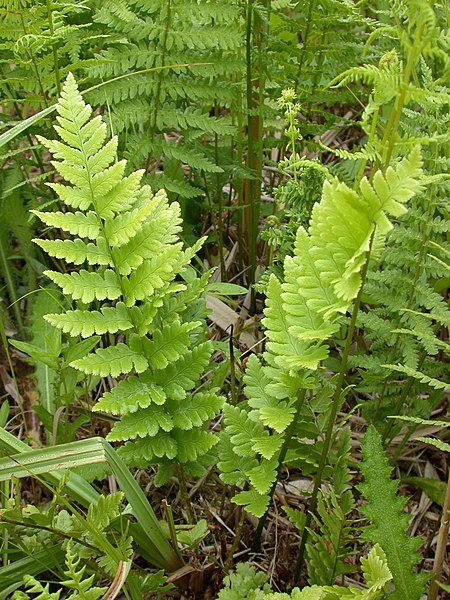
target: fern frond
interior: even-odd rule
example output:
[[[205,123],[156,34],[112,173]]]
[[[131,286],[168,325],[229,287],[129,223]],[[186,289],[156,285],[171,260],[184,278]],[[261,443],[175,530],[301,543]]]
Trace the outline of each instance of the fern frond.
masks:
[[[194,387],[200,376],[209,364],[209,360],[212,350],[212,346],[211,342],[207,341],[193,348],[174,363],[170,365],[164,370],[156,371],[154,375],[154,379],[155,383],[163,388],[168,396],[176,400],[183,400],[186,396],[186,392]]]
[[[25,585],[30,588],[27,590],[31,593],[39,593],[39,595],[34,597],[34,600],[59,600],[62,589],[52,593],[50,591],[50,585],[48,582],[45,587],[32,576],[30,575],[25,575],[23,578]]]
[[[120,441],[133,440],[137,438],[152,438],[157,435],[160,430],[167,432],[172,431],[173,427],[173,423],[171,417],[165,410],[163,406],[152,404],[150,406],[139,410],[130,414],[123,416],[120,422],[115,424],[113,430],[108,434],[107,439],[111,441]]]
[[[287,460],[300,465],[309,473],[316,468],[320,443],[320,411],[317,406],[310,410],[304,400],[308,388],[315,388],[318,378],[317,369],[319,364],[328,357],[329,349],[326,342],[338,329],[340,320],[358,294],[362,279],[361,272],[366,263],[372,237],[377,229],[379,237],[384,237],[391,226],[389,217],[401,215],[405,210],[404,203],[420,189],[421,161],[420,150],[416,148],[393,169],[388,169],[385,174],[377,172],[372,185],[364,178],[358,193],[339,181],[324,182],[321,201],[314,205],[308,232],[302,227],[298,228],[293,257],[287,256],[284,262],[284,283],[280,282],[274,274],[270,276],[263,322],[268,340],[264,357],[265,364],[252,357],[248,362],[248,374],[244,376],[245,392],[248,399],[248,408],[226,408],[223,435],[228,437],[236,455],[252,459],[258,451],[263,458],[247,472],[247,479],[254,487],[238,496],[253,505],[253,494],[264,494],[269,491],[271,478],[276,477],[274,466],[290,425],[296,418],[296,426],[291,434],[300,440],[306,438],[315,440],[315,445],[301,444],[287,454]],[[322,398],[324,406],[329,406],[330,391],[325,384]],[[263,506],[263,501],[256,495],[256,506]]]
[[[176,427],[183,430],[189,430],[195,427],[199,427],[206,421],[215,417],[221,409],[223,404],[223,399],[211,392],[207,393],[201,393],[199,392],[192,397],[187,399],[173,410],[172,415],[173,422]]]
[[[99,530],[104,530],[109,526],[110,522],[118,517],[120,513],[120,509],[124,496],[123,492],[115,492],[107,495],[99,495],[97,501],[89,505],[87,519],[93,526]]]
[[[217,444],[218,440],[217,436],[210,432],[204,431],[198,428],[186,431],[179,430],[174,430],[173,436],[177,444],[177,453],[179,461],[183,464],[186,463],[198,461],[200,457],[205,455]]]
[[[57,107],[58,132],[63,141],[40,140],[55,155],[54,166],[69,184],[57,183],[50,185],[66,205],[74,209],[55,213],[34,212],[42,221],[76,237],[72,239],[35,240],[47,253],[78,265],[97,265],[96,271],[84,269],[68,273],[45,272],[75,303],[73,310],[47,315],[47,321],[68,335],[88,338],[67,353],[67,362],[76,370],[99,377],[130,376],[104,395],[94,408],[122,416],[112,429],[108,439],[134,442],[123,446],[122,453],[129,461],[161,463],[175,459],[181,463],[214,461],[210,451],[217,441],[216,436],[206,431],[209,419],[214,418],[220,409],[221,401],[216,395],[190,395],[190,402],[180,403],[196,386],[209,363],[212,347],[210,342],[201,343],[200,335],[206,314],[204,295],[207,278],[189,277],[190,285],[180,281],[191,260],[204,242],[203,237],[192,247],[184,250],[178,236],[180,229],[180,206],[176,203],[170,204],[163,190],[154,195],[148,186],[141,186],[142,170],[125,176],[125,161],[116,160],[117,138],[106,142],[106,127],[100,116],[90,120],[91,110],[79,93],[73,76],[69,74]],[[111,343],[85,356],[106,332]],[[103,303],[95,310],[76,305],[76,300],[88,305],[95,300]],[[110,335],[116,333],[120,336],[115,344]]]
[[[425,584],[428,577],[425,573],[414,573],[413,568],[420,558],[416,551],[421,542],[419,538],[408,537],[405,532],[409,520],[407,516],[401,512],[405,502],[395,494],[399,483],[390,479],[391,470],[383,450],[380,437],[375,428],[371,425],[366,434],[362,445],[363,453],[363,460],[361,468],[365,480],[359,487],[364,497],[369,501],[361,510],[372,523],[365,531],[365,537],[376,543],[380,544],[385,551],[389,568],[392,573],[395,590],[390,597],[400,600],[418,600],[424,592]]]
[[[268,494],[260,494],[254,489],[240,492],[233,497],[233,502],[238,505],[245,507],[245,509],[258,518],[262,517],[266,511],[270,501],[270,498]]]
[[[143,375],[140,379],[134,376],[132,376],[121,382],[109,392],[105,393],[96,405],[95,410],[107,413],[124,415],[135,412],[141,408],[146,408],[152,403],[159,405],[164,404],[167,397],[163,388],[155,384]]]
[[[352,566],[344,564],[344,559],[348,552],[349,539],[351,534],[351,526],[346,515],[340,505],[340,499],[332,492],[326,496],[322,493],[319,498],[315,520],[318,527],[318,532],[311,532],[311,538],[307,543],[308,569],[308,580],[311,585],[331,585],[338,576],[353,571]]]
[[[435,389],[445,389],[449,387],[449,384],[443,381],[438,380],[404,365],[385,364],[381,366],[390,370],[402,373],[410,377],[412,377],[423,383],[427,384]]]
[[[101,224],[96,214],[91,211],[85,214],[79,211],[72,213],[64,213],[59,211],[53,212],[44,212],[33,210],[31,212],[37,216],[41,221],[47,225],[59,228],[73,235],[94,240],[99,236]]]
[[[71,600],[97,600],[106,592],[106,587],[96,587],[92,585],[95,579],[95,573],[88,577],[84,576],[86,568],[86,564],[79,568],[82,557],[76,557],[76,553],[72,551],[72,544],[69,542],[66,547],[66,557],[65,562],[67,567],[63,574],[68,578],[60,583],[66,587],[75,591],[67,598]]]
[[[142,342],[143,353],[147,359],[149,364],[153,369],[158,370],[166,368],[169,363],[174,362],[179,358],[186,353],[190,344],[189,333],[202,323],[198,321],[195,322],[181,323],[175,320],[172,324],[163,326],[162,330],[155,330],[153,334],[153,339],[150,341],[144,338]]]
[[[91,265],[112,266],[112,262],[109,248],[106,239],[99,235],[95,244],[91,242],[87,244],[80,239],[72,240],[42,240],[38,239],[32,240],[49,255],[60,259],[64,259],[65,261],[76,265],[80,265],[86,262]]]
[[[235,453],[233,444],[228,436],[222,435],[219,440],[218,451],[219,460],[218,467],[220,471],[220,477],[224,483],[231,485],[236,485],[243,486],[248,479],[247,472],[257,465],[256,453],[252,456],[240,456]]]

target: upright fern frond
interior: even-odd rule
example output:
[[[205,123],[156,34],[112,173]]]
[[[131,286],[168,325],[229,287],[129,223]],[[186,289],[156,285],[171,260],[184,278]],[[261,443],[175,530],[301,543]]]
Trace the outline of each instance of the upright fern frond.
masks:
[[[388,168],[384,175],[378,171],[371,183],[364,177],[358,193],[339,181],[324,183],[322,200],[314,205],[308,233],[302,226],[298,231],[293,257],[286,257],[284,265],[284,283],[280,283],[274,275],[270,277],[263,322],[268,340],[263,362],[255,357],[249,358],[245,379],[245,392],[248,398],[247,409],[234,408],[226,411],[224,435],[229,437],[235,454],[248,459],[247,481],[251,484],[250,490],[242,492],[235,498],[236,502],[259,508],[259,517],[263,511],[264,501],[277,475],[278,463],[285,458],[309,470],[314,463],[313,453],[302,453],[303,444],[296,445],[293,441],[311,437],[316,443],[314,450],[318,451],[325,420],[316,418],[316,404],[320,404],[324,415],[331,400],[332,386],[325,384],[322,395],[315,390],[319,382],[318,365],[328,356],[329,350],[326,341],[338,328],[341,320],[357,295],[361,285],[361,274],[375,230],[382,237],[393,227],[389,218],[406,212],[405,204],[420,188],[421,162],[420,150],[416,148],[394,168]],[[243,410],[236,420],[233,412]],[[229,472],[222,475],[230,479]],[[227,459],[225,469],[231,464]]]
[[[190,318],[193,306],[204,303],[202,296],[207,278],[184,283],[180,278],[203,240],[184,251],[177,235],[181,227],[178,203],[169,204],[164,191],[153,195],[148,186],[140,187],[141,171],[125,175],[126,161],[116,161],[117,137],[105,143],[106,127],[99,116],[91,120],[91,108],[82,101],[73,76],[69,75],[57,107],[58,115],[56,129],[63,141],[40,140],[54,154],[53,166],[70,184],[49,184],[71,211],[51,213],[35,212],[42,220],[74,235],[74,239],[35,240],[48,254],[85,267],[64,274],[49,270],[45,274],[73,299],[71,310],[45,316],[52,325],[72,336],[90,337],[94,334],[120,334],[120,341],[114,345],[100,347],[94,352],[71,362],[71,366],[87,375],[121,377],[117,387],[105,393],[93,409],[124,415],[108,436],[111,440],[128,441],[122,451],[131,464],[171,462],[175,460],[186,465],[205,455],[217,441],[206,429],[206,423],[220,411],[221,401],[214,393],[190,395],[207,367],[212,349],[209,341],[199,342],[204,322]],[[94,302],[95,311],[85,306]]]

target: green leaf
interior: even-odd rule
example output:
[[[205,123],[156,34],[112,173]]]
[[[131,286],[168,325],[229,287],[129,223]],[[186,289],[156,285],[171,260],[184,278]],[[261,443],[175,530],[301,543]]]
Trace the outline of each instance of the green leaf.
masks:
[[[136,340],[136,350],[138,345],[142,344],[142,352],[145,356],[150,366],[158,370],[166,368],[169,364],[174,362],[187,352],[190,342],[188,333],[201,325],[200,321],[181,323],[176,320],[170,324],[164,324],[162,328],[154,331],[152,341],[147,338],[130,338],[130,346],[134,348],[133,340]]]
[[[68,212],[64,213],[59,211],[51,212],[42,212],[35,210],[31,210],[31,212],[47,225],[59,228],[81,238],[87,238],[93,240],[97,239],[101,228],[101,224],[95,212],[91,211],[87,213],[78,212]]]
[[[258,465],[249,470],[247,474],[251,484],[259,494],[267,494],[277,478],[278,464],[278,456],[274,459],[268,460],[262,459]]]
[[[147,408],[152,403],[162,405],[166,400],[166,395],[164,389],[143,376],[139,380],[136,376],[132,376],[125,380],[121,381],[118,385],[109,392],[106,392],[93,408],[94,411],[108,412],[114,414],[127,414],[136,412],[140,408]]]
[[[84,358],[73,361],[70,366],[85,373],[97,375],[101,377],[105,377],[109,375],[116,377],[123,373],[129,373],[134,369],[139,373],[147,370],[148,364],[145,358],[131,349],[125,343],[120,343],[115,346],[106,348],[100,348],[94,353],[89,355]]]
[[[58,360],[58,356],[51,352],[44,351],[40,348],[30,343],[11,339],[8,342],[19,350],[29,355],[34,361],[38,362],[42,362],[46,365],[53,369],[57,370],[59,365]]]
[[[432,445],[444,452],[450,452],[450,444],[447,443],[441,440],[436,438],[426,437],[417,437],[416,440],[424,442],[424,443]]]
[[[82,271],[69,274],[63,274],[52,271],[45,271],[44,273],[61,288],[64,294],[71,295],[74,300],[80,300],[84,303],[91,303],[94,299],[101,300],[108,299],[113,300],[117,299],[121,296],[122,291],[117,277],[113,270],[105,270],[102,274],[80,270]]]
[[[206,288],[207,295],[208,294],[220,296],[225,296],[244,295],[249,291],[245,288],[239,285],[223,282],[209,282]]]
[[[44,318],[55,327],[72,336],[81,336],[87,338],[91,336],[95,333],[99,335],[106,333],[115,333],[119,331],[125,331],[133,327],[128,310],[123,302],[118,302],[115,307],[103,306],[100,311],[78,310],[70,310],[60,314],[47,314]]]
[[[95,347],[101,339],[100,336],[92,336],[91,338],[74,344],[71,344],[63,353],[65,361],[68,364],[78,359],[83,357]]]
[[[195,427],[200,427],[210,419],[214,418],[221,410],[224,400],[215,394],[211,393],[198,393],[179,404],[172,413],[173,423],[178,429],[189,430]]]
[[[239,493],[232,498],[232,502],[239,505],[244,506],[250,513],[259,518],[263,516],[266,511],[269,504],[270,498],[268,495],[259,493],[255,490],[250,490],[246,491],[243,491]]]
[[[416,551],[423,541],[416,537],[408,537],[405,532],[408,526],[409,518],[402,511],[405,501],[396,496],[398,482],[390,479],[391,469],[382,447],[381,439],[375,428],[371,426],[367,431],[362,444],[363,458],[361,469],[364,476],[364,482],[358,487],[369,503],[361,508],[361,512],[373,523],[365,530],[365,537],[378,544],[385,550],[389,569],[392,573],[395,590],[391,597],[395,600],[419,600],[424,592],[427,574],[421,573],[414,573],[413,569],[419,560],[419,556]]]
[[[404,365],[384,364],[380,366],[390,370],[396,371],[404,374],[408,376],[416,379],[423,383],[430,385],[433,389],[444,389],[448,388],[450,384],[430,377],[423,373]]]
[[[177,459],[182,463],[186,463],[198,460],[198,457],[206,454],[218,441],[218,437],[213,434],[213,433],[197,429],[190,430],[186,431],[177,429],[173,431],[173,437],[177,444]]]
[[[173,427],[172,419],[163,406],[152,404],[150,406],[129,414],[122,417],[121,421],[116,423],[107,437],[108,441],[121,441],[132,440],[138,438],[152,437],[156,436],[161,429],[166,432],[172,431]]]
[[[437,503],[442,507],[444,503],[445,495],[447,484],[444,482],[436,479],[421,477],[408,476],[406,477],[402,477],[402,482],[409,483],[416,486],[424,492],[432,501]]]

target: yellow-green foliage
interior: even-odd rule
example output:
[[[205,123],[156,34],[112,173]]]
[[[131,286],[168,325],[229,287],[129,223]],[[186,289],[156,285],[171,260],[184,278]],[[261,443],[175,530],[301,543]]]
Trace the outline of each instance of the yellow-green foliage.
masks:
[[[224,482],[233,483],[249,481],[251,487],[235,496],[234,500],[259,517],[264,513],[269,499],[268,493],[277,476],[277,470],[284,440],[293,435],[317,441],[320,432],[314,415],[314,396],[318,397],[322,412],[326,412],[330,383],[323,382],[323,394],[312,394],[313,399],[306,403],[304,393],[318,386],[318,365],[329,355],[327,340],[338,331],[342,317],[352,305],[361,285],[361,275],[375,230],[379,241],[393,226],[390,219],[406,213],[405,203],[420,189],[421,161],[420,149],[416,147],[410,155],[384,173],[377,171],[372,182],[363,177],[358,192],[339,181],[325,182],[321,201],[314,206],[308,232],[302,226],[298,230],[293,257],[286,257],[284,265],[285,282],[281,283],[274,274],[270,277],[263,322],[268,340],[262,359],[252,355],[248,362],[244,379],[249,408],[225,406],[224,440],[219,464]],[[316,461],[318,457],[297,455],[293,457],[302,468]],[[233,455],[240,457],[237,473]]]
[[[141,184],[142,170],[125,175],[126,161],[116,159],[117,137],[106,142],[106,126],[100,115],[91,119],[91,110],[79,93],[73,76],[69,74],[57,106],[58,116],[55,128],[62,141],[39,139],[53,153],[53,166],[68,183],[49,183],[67,208],[66,212],[34,212],[44,223],[62,229],[62,239],[35,240],[48,254],[83,268],[64,273],[51,270],[44,272],[72,301],[70,310],[44,317],[54,326],[73,337],[120,334],[120,339],[110,346],[103,343],[92,353],[72,361],[71,366],[87,375],[121,377],[118,385],[104,394],[93,409],[123,415],[108,436],[110,440],[129,441],[122,450],[130,464],[182,462],[201,470],[201,458],[216,444],[216,437],[205,430],[205,424],[221,409],[221,400],[213,393],[192,393],[209,362],[212,346],[202,335],[205,312],[203,293],[207,280],[186,274],[189,262],[204,240],[184,251],[178,236],[180,229],[180,210],[177,203],[169,204],[165,193],[161,191],[154,195],[149,187]]]

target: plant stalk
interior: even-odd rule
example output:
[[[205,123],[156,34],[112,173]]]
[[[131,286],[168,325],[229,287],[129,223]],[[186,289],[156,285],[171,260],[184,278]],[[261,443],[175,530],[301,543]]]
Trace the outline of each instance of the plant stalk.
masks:
[[[58,56],[57,47],[56,43],[53,42],[52,45],[54,66],[55,72],[55,79],[57,94],[59,98],[61,91],[61,84],[60,77]],[[48,15],[49,31],[52,38],[54,35],[54,27],[52,9],[50,0],[46,0],[47,14]]]
[[[374,235],[372,233],[369,249],[366,256],[366,261],[361,276],[361,285],[354,304],[351,320],[341,361],[341,365],[331,407],[326,434],[312,493],[306,517],[305,525],[303,529],[295,571],[294,578],[295,583],[299,580],[301,569],[303,564],[304,554],[309,533],[308,529],[311,523],[312,517],[316,510],[319,490],[321,486],[323,470],[326,464],[333,434],[334,426],[336,418],[341,402],[341,397],[344,380],[347,370],[347,365],[350,348],[352,344],[365,281],[367,273],[371,249]]]

